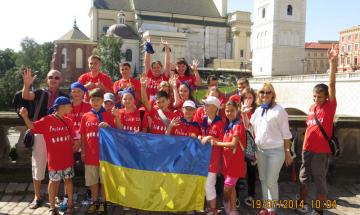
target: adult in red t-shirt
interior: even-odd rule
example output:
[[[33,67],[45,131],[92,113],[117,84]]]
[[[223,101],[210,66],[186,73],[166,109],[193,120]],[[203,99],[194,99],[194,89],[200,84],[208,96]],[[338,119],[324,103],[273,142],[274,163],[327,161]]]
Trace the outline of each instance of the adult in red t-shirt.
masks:
[[[338,53],[339,53],[338,46],[333,45],[331,49],[328,50],[328,58],[330,67],[329,80],[329,85],[321,84],[316,85],[313,90],[313,95],[314,103],[310,108],[308,117],[306,122],[307,124],[303,147],[303,162],[301,166],[299,179],[301,183],[300,192],[300,200],[306,201],[309,183],[314,179],[316,190],[316,199],[320,202],[327,200],[327,187],[326,180],[328,161],[331,152],[328,141],[325,138],[315,120],[315,115],[329,138],[332,136],[333,130],[333,122],[336,109],[336,90],[335,86],[336,80],[336,73]],[[323,208],[315,208],[320,215],[323,213]]]
[[[128,63],[123,63],[120,65],[120,69],[121,79],[120,79],[114,83],[113,88],[113,92],[115,96],[116,94],[117,99],[116,103],[121,102],[121,98],[119,95],[119,91],[121,91],[128,88],[132,88],[134,92],[135,97],[134,102],[137,107],[140,100],[141,92],[140,93],[141,88],[140,81],[131,76],[131,65]]]
[[[203,144],[208,143],[212,140],[216,140],[221,141],[224,135],[224,123],[221,118],[217,114],[217,113],[221,105],[219,99],[213,96],[209,96],[203,101],[205,104],[205,114],[202,120],[200,125],[202,130],[202,136],[201,141]],[[221,158],[222,148],[218,146],[212,146],[211,160],[210,161],[209,172],[206,181],[206,195],[208,211],[217,212],[216,203],[216,191],[215,187],[216,181],[216,176],[219,171],[220,167],[220,162]]]
[[[74,173],[73,164],[74,166],[73,152],[79,149],[79,141],[75,139],[75,131],[72,120],[64,116],[70,113],[71,109],[71,101],[66,97],[60,96],[54,102],[53,109],[56,111],[52,114],[46,116],[35,122],[31,122],[29,118],[27,109],[23,108],[20,110],[20,114],[23,118],[26,125],[35,134],[43,134],[45,139],[49,174],[49,183],[48,190],[50,206],[49,212],[55,211],[55,198],[61,180],[64,180],[66,192],[69,196],[67,212],[71,212],[73,207],[72,194],[73,196],[73,189],[72,178],[74,177]]]
[[[158,90],[159,86],[162,81],[167,81],[169,80],[170,72],[170,52],[169,43],[166,41],[161,40],[162,45],[163,44],[165,51],[165,67],[163,71],[162,72],[163,67],[162,63],[160,61],[156,61],[151,63],[151,54],[152,54],[148,49],[145,53],[144,60],[144,68],[146,72],[147,79],[146,90],[147,94],[150,99],[155,97]],[[147,42],[146,44],[151,46],[150,39],[150,37],[146,37]]]
[[[190,66],[186,61],[184,58],[182,58],[178,60],[176,64],[175,74],[179,75],[178,76],[178,81],[177,85],[179,88],[180,84],[185,83],[189,86],[191,90],[194,90],[196,86],[201,86],[202,82],[202,81],[197,69],[198,67],[199,61],[195,60],[193,60],[193,64]]]
[[[246,147],[246,133],[244,125],[238,117],[238,104],[234,101],[229,101],[226,105],[226,109],[225,109],[227,120],[225,127],[225,132],[224,137],[222,141],[212,140],[211,142],[213,146],[219,146],[223,147],[222,162],[222,173],[225,179],[224,184],[224,200],[223,202],[226,214],[230,214],[230,212],[236,210],[236,191],[235,187],[238,179],[245,176],[245,160],[243,151]]]
[[[196,138],[200,135],[201,135],[201,131],[200,127],[198,123],[192,120],[194,114],[196,110],[196,106],[194,102],[190,100],[186,100],[183,104],[182,113],[183,117],[178,117],[173,119],[170,124],[166,132],[166,134],[168,134],[176,136],[190,136]]]
[[[145,112],[145,110],[139,110],[134,104],[134,98],[133,91],[127,91],[125,90],[122,96],[122,105],[125,107],[121,109],[116,113],[115,117],[118,117],[121,124],[120,128],[127,131],[138,132],[143,131],[141,132],[146,132],[148,127],[148,119],[147,121],[148,116]]]
[[[144,75],[141,79],[141,84],[142,88],[141,93],[142,102],[144,106],[148,112],[151,120],[149,123],[150,127],[150,133],[157,134],[165,134],[166,131],[172,119],[176,117],[177,116],[174,112],[169,110],[170,100],[169,96],[166,92],[162,91],[159,91],[156,95],[156,104],[158,108],[159,109],[156,109],[152,106],[151,105],[148,99],[146,91],[146,85],[147,81]]]
[[[95,88],[100,88],[105,92],[111,92],[112,90],[111,88],[113,85],[111,78],[106,74],[100,71],[101,65],[102,65],[100,56],[92,55],[88,58],[88,60],[90,71],[81,75],[78,79],[78,83],[79,82],[85,86],[88,90],[89,91]],[[88,94],[85,95],[85,100],[88,101]]]

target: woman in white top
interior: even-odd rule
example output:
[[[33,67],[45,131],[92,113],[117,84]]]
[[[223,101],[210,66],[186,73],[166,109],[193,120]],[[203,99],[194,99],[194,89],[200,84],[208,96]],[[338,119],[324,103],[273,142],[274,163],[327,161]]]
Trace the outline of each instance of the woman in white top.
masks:
[[[289,129],[288,115],[284,109],[279,105],[275,101],[276,96],[274,88],[271,83],[264,83],[262,87],[258,91],[258,100],[259,106],[255,111],[251,118],[250,122],[253,127],[255,134],[255,142],[257,147],[256,156],[258,160],[258,166],[259,176],[261,183],[263,202],[263,204],[270,203],[258,212],[260,215],[265,214],[274,215],[275,213],[276,202],[279,198],[278,189],[278,182],[279,173],[284,162],[288,167],[292,162],[292,158],[290,152],[291,142],[290,140],[292,136]]]

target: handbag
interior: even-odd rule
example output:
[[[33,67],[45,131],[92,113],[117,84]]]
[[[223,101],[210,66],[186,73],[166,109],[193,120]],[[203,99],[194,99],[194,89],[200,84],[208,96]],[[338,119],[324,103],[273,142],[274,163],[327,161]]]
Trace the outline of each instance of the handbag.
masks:
[[[245,158],[251,161],[255,161],[256,160],[255,153],[256,149],[255,142],[252,132],[248,129],[246,129],[246,145],[245,154]]]
[[[327,140],[333,156],[338,157],[340,153],[340,149],[338,139],[333,135],[329,140],[329,138],[321,124],[316,115],[316,111],[314,109],[314,118],[316,122],[316,123],[325,139],[326,140]]]
[[[25,133],[24,137],[22,141],[26,148],[32,148],[34,144],[34,135],[31,130],[32,129],[27,129]],[[34,114],[33,121],[37,120],[40,110],[42,104],[44,99],[45,91],[42,91],[41,96],[39,102],[36,106],[35,112]]]

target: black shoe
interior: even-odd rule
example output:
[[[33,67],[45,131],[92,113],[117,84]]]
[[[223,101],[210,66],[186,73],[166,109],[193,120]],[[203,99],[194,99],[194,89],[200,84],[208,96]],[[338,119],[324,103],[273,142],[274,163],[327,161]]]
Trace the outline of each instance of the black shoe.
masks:
[[[30,204],[29,208],[32,209],[36,209],[42,206],[43,201],[41,200],[35,199],[37,200],[35,200]]]

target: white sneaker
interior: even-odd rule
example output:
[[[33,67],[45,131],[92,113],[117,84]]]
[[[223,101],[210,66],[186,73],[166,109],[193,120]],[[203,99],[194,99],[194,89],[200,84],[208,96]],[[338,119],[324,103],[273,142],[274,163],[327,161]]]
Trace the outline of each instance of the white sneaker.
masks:
[[[304,207],[300,207],[295,209],[297,211],[303,214],[305,214],[309,212],[310,212],[310,206],[308,204],[304,204]]]
[[[249,196],[245,198],[244,203],[246,205],[250,207],[253,205],[253,197],[251,196]]]

